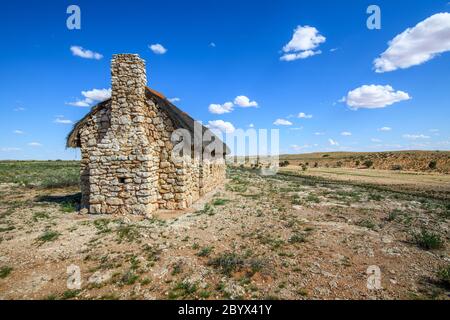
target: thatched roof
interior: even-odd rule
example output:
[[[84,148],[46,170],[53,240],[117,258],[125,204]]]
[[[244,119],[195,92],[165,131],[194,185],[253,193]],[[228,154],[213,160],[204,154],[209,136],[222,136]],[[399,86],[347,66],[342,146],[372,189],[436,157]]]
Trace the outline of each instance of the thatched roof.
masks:
[[[178,108],[165,98],[165,96],[158,92],[146,86],[146,98],[155,102],[163,112],[165,112],[172,121],[174,125],[175,129],[186,129],[194,136],[194,126],[195,120],[186,113]],[[81,120],[76,123],[67,138],[67,142],[66,147],[71,148],[76,148],[81,147],[79,134],[80,130],[89,118],[90,117],[103,109],[111,106],[111,99],[108,99],[94,106],[89,113],[84,116]],[[218,137],[213,134],[217,143],[223,143],[224,154],[230,153],[228,147]],[[202,126],[203,135],[209,129],[204,126]],[[201,137],[195,137],[195,139],[201,139]]]

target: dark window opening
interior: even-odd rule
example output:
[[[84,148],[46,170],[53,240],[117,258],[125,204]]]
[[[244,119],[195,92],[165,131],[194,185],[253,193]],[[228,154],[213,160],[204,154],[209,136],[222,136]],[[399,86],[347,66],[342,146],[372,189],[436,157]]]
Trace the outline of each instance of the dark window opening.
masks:
[[[120,177],[119,176],[118,181],[120,184],[124,184],[125,182],[125,178],[124,177]]]

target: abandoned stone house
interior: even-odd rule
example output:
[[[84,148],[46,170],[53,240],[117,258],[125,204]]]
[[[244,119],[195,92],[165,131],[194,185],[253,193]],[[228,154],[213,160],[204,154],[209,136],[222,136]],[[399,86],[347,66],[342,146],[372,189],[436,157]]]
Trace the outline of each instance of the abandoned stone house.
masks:
[[[111,67],[112,83],[111,98],[94,106],[89,113],[74,126],[67,139],[67,147],[81,148],[81,190],[82,196],[81,207],[88,209],[90,213],[114,214],[112,213],[151,215],[156,209],[185,209],[207,192],[212,190],[225,179],[225,156],[227,149],[223,142],[206,128],[171,103],[160,93],[147,87],[146,70],[145,61],[135,54],[119,54],[113,56]],[[220,150],[220,155],[214,154],[215,161],[194,156],[195,152],[174,157],[173,153],[176,142],[173,134],[176,129],[184,129],[198,140],[198,126],[202,137],[207,133],[211,138],[207,150]],[[185,139],[181,143],[188,144],[189,150],[194,148],[194,138],[189,141]],[[202,153],[207,147],[200,137]]]

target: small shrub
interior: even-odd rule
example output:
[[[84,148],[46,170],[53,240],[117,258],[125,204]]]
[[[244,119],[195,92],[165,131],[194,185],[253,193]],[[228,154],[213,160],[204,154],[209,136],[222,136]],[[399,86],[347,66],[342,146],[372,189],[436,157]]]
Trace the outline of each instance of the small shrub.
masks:
[[[130,270],[128,271],[122,275],[121,282],[122,285],[132,285],[138,280],[139,276],[134,273],[134,272]]]
[[[0,268],[0,279],[4,279],[5,278],[12,272],[13,268],[8,266],[4,266]]]
[[[366,229],[371,229],[371,230],[375,229],[376,225],[373,221],[369,220],[362,220],[358,222],[357,225],[363,227],[368,228]]]
[[[216,199],[213,201],[213,205],[216,206],[220,206],[224,205],[228,202],[230,201],[227,199]]]
[[[197,284],[195,283],[191,283],[187,281],[183,281],[176,284],[174,288],[170,291],[169,292],[168,296],[171,300],[179,298],[185,298],[190,296],[194,294],[198,289]]]
[[[200,250],[197,254],[197,256],[201,257],[205,257],[209,256],[213,249],[212,247],[208,246],[209,247],[205,247]]]
[[[450,265],[447,265],[447,266],[440,268],[437,273],[438,278],[440,283],[444,286],[448,288],[450,288]]]
[[[289,161],[285,160],[286,161],[281,161],[279,164],[280,167],[286,167],[291,163]]]
[[[318,166],[318,162],[315,162],[314,164],[314,168],[317,168]]]
[[[372,160],[365,160],[367,161],[363,161],[365,162],[363,163],[366,168],[371,168],[373,165],[374,164]]]
[[[37,238],[37,241],[41,243],[42,244],[46,242],[55,241],[60,235],[60,233],[55,231],[47,230],[41,236]]]
[[[68,290],[64,292],[62,296],[62,299],[66,300],[68,299],[72,299],[76,297],[80,292],[80,290]]]
[[[289,238],[288,242],[292,244],[297,243],[301,243],[306,242],[306,238],[304,234],[299,233],[295,233]]]
[[[243,267],[245,262],[244,259],[235,253],[231,253],[227,252],[229,253],[223,253],[217,257],[214,258],[209,260],[208,265],[212,266],[221,270],[222,273],[229,276],[233,272]]]
[[[336,167],[340,168],[341,167],[343,166],[343,162],[341,161],[339,161],[336,163]]]
[[[413,234],[413,238],[415,243],[421,248],[427,250],[438,249],[443,247],[444,245],[444,240],[437,234],[423,229],[420,233],[417,233]]]
[[[396,164],[391,166],[391,170],[396,171],[401,171],[403,169],[401,165]]]
[[[431,161],[430,162],[428,166],[429,169],[434,170],[437,168],[437,161],[433,160]]]
[[[399,209],[394,209],[396,210],[391,211],[386,219],[386,220],[391,222],[395,220],[401,212]]]

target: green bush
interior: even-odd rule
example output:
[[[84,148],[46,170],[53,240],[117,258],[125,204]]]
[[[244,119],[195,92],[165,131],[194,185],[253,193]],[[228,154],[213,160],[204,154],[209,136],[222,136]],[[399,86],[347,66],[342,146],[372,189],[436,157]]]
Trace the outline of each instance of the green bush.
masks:
[[[421,231],[422,232],[413,234],[413,238],[415,243],[421,248],[427,250],[438,249],[443,247],[444,245],[444,240],[442,240],[441,236],[437,234],[430,231],[425,230],[421,230]]]
[[[365,162],[363,163],[366,168],[371,168],[373,165],[374,164],[372,160],[365,160],[367,161],[363,161]]]
[[[437,168],[437,161],[433,160],[431,162],[430,160],[429,166],[428,164],[429,169],[434,170]]]

